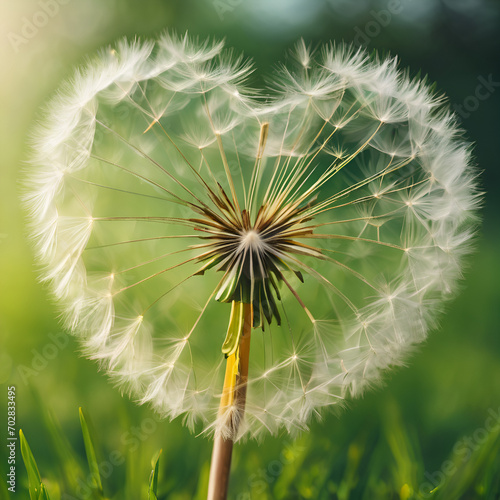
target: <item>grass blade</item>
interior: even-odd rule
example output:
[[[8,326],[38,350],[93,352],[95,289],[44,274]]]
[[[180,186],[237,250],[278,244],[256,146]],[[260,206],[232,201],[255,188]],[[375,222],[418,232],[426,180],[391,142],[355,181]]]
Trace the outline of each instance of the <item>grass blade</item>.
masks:
[[[46,489],[44,485],[42,484],[41,483],[40,495],[39,493],[38,500],[50,500],[50,498]]]
[[[153,469],[150,476],[149,489],[148,496],[148,500],[157,500],[158,477],[159,471],[159,461],[162,450],[160,450],[157,455],[155,460],[153,462]]]
[[[27,471],[29,484],[29,494],[31,500],[39,500],[42,487],[40,474],[35,460],[28,443],[21,429],[19,432],[20,438],[20,444],[22,457]]]
[[[50,436],[51,440],[50,448],[57,457],[57,461],[58,475],[61,479],[61,485],[64,485],[63,489],[69,491],[75,491],[78,487],[78,478],[85,478],[89,474],[83,468],[79,460],[77,460],[75,453],[64,434],[58,421],[53,411],[45,407],[44,401],[40,394],[35,388],[31,387],[30,390],[32,396],[38,406],[41,410],[40,415],[43,420],[44,431]]]
[[[83,412],[82,408],[80,406],[79,411],[80,420],[84,442],[85,449],[91,475],[95,484],[95,487],[98,491],[101,496],[103,496],[103,489],[101,480],[97,461],[93,444],[91,439],[89,430]]]

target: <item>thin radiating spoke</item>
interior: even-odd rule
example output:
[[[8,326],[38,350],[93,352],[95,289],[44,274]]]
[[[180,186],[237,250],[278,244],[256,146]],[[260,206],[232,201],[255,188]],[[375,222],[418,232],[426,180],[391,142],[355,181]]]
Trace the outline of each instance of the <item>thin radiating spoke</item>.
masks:
[[[172,239],[184,239],[189,238],[198,239],[203,237],[191,234],[189,235],[167,235],[151,237],[135,239],[133,240],[127,240],[100,245],[92,246],[87,246],[84,250],[95,250],[117,246],[128,244],[159,240]]]
[[[188,263],[202,259],[210,254],[210,252],[206,252],[206,253],[195,256],[184,261],[180,263],[176,264],[157,272],[150,275],[130,285],[126,286],[113,293],[115,295],[121,293],[143,283],[161,275],[169,271],[180,267]]]

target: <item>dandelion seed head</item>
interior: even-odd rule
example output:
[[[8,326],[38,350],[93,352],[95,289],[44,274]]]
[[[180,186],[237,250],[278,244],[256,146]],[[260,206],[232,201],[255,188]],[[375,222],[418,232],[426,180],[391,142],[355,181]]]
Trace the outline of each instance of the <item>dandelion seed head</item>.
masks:
[[[399,70],[396,59],[371,58],[361,49],[335,43],[314,51],[302,40],[294,50],[295,65],[282,66],[273,77],[274,91],[269,97],[247,85],[252,65],[225,48],[222,42],[166,33],[156,42],[120,41],[80,68],[47,105],[45,115],[33,136],[33,159],[27,171],[23,197],[41,276],[63,311],[64,324],[81,340],[85,354],[99,363],[123,392],[155,409],[163,418],[181,417],[190,429],[235,439],[306,430],[311,419],[380,383],[386,370],[401,365],[435,325],[443,304],[456,290],[464,260],[471,250],[481,195],[477,189],[471,149],[464,140],[453,115],[425,83]],[[231,308],[234,301],[253,305],[253,328],[245,414],[234,402],[219,414],[225,359],[221,349]]]

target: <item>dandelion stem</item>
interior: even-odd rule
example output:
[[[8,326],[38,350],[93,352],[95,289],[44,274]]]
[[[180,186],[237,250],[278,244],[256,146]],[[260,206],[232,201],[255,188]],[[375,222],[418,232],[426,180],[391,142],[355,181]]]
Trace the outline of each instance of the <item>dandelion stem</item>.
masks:
[[[244,416],[248,375],[251,330],[253,323],[253,308],[251,304],[241,304],[233,303],[232,314],[238,311],[239,307],[243,307],[243,319],[242,330],[238,347],[235,352],[227,357],[226,370],[223,391],[219,411],[219,417],[222,429],[218,428],[215,435],[213,448],[207,500],[226,500],[228,491],[230,469],[234,439],[237,435],[239,428]],[[234,324],[239,322],[230,321],[230,326]]]

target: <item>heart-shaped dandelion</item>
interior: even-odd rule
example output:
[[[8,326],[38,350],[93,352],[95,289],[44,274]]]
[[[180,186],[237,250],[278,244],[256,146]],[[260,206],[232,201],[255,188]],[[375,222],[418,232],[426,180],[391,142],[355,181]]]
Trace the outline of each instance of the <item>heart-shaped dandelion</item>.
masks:
[[[47,107],[46,116],[38,129],[25,197],[42,275],[63,309],[65,324],[80,337],[86,353],[103,366],[121,388],[142,403],[150,403],[164,418],[182,416],[188,425],[216,435],[216,455],[239,437],[305,429],[312,417],[379,382],[384,369],[401,364],[415,345],[424,340],[444,301],[454,290],[473,230],[474,212],[479,202],[468,146],[460,138],[455,119],[423,81],[413,80],[397,69],[396,59],[370,58],[364,51],[330,44],[314,54],[301,41],[294,52],[294,68],[281,67],[273,77],[270,95],[246,87],[251,65],[223,49],[222,43],[164,35],[155,43],[121,41],[76,72]]]

